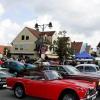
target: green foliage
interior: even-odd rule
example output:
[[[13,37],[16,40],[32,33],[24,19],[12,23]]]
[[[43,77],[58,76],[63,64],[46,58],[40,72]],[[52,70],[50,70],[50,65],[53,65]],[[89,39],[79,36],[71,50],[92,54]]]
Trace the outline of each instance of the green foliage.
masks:
[[[60,59],[60,60],[67,59],[73,54],[73,53],[72,49],[71,49],[69,41],[70,41],[69,38],[70,37],[59,37],[56,43],[56,52],[58,55]]]

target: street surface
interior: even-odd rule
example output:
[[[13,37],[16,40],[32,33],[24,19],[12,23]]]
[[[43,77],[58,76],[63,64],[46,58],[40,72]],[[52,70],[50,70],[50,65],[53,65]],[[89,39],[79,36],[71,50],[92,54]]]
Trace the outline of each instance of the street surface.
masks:
[[[17,99],[13,94],[13,92],[5,88],[1,89],[0,90],[0,100],[19,100],[21,99]],[[23,99],[20,100],[42,100],[40,99],[30,97],[26,97]],[[98,96],[96,100],[100,100],[100,96]]]
[[[0,89],[0,100],[42,100],[40,99],[33,98],[31,97],[27,97],[26,95],[26,97],[22,99],[18,99],[14,96],[13,92],[5,88],[1,88],[3,89]]]

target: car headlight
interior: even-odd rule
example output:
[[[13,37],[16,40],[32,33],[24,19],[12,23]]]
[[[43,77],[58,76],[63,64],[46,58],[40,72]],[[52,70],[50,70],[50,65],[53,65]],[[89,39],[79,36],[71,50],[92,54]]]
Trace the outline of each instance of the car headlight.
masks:
[[[96,93],[96,89],[89,89],[87,92],[87,96],[90,96]]]

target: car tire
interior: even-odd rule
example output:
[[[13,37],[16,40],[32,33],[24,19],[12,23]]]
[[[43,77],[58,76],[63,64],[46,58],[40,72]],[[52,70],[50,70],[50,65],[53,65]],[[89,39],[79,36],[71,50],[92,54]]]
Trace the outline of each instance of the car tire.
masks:
[[[17,98],[21,98],[25,97],[25,91],[23,86],[21,85],[16,85],[14,89],[14,94]]]
[[[79,100],[79,99],[75,93],[71,92],[65,92],[67,93],[63,93],[60,98],[59,100]]]
[[[3,88],[3,85],[0,85],[0,88]]]

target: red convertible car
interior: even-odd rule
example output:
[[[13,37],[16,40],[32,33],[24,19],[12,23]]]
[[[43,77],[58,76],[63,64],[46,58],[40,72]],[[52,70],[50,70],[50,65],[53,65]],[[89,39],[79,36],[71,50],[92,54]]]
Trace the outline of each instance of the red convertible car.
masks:
[[[13,90],[15,95],[17,98],[21,98],[25,96],[26,95],[36,97],[42,98],[50,100],[94,100],[96,99],[96,95],[97,93],[95,87],[95,85],[90,83],[87,81],[82,81],[67,79],[69,80],[63,79],[62,78],[56,71],[54,71],[46,70],[42,72],[35,72],[31,74],[33,75],[21,77],[16,77],[8,78],[7,81],[7,87],[12,90]]]

